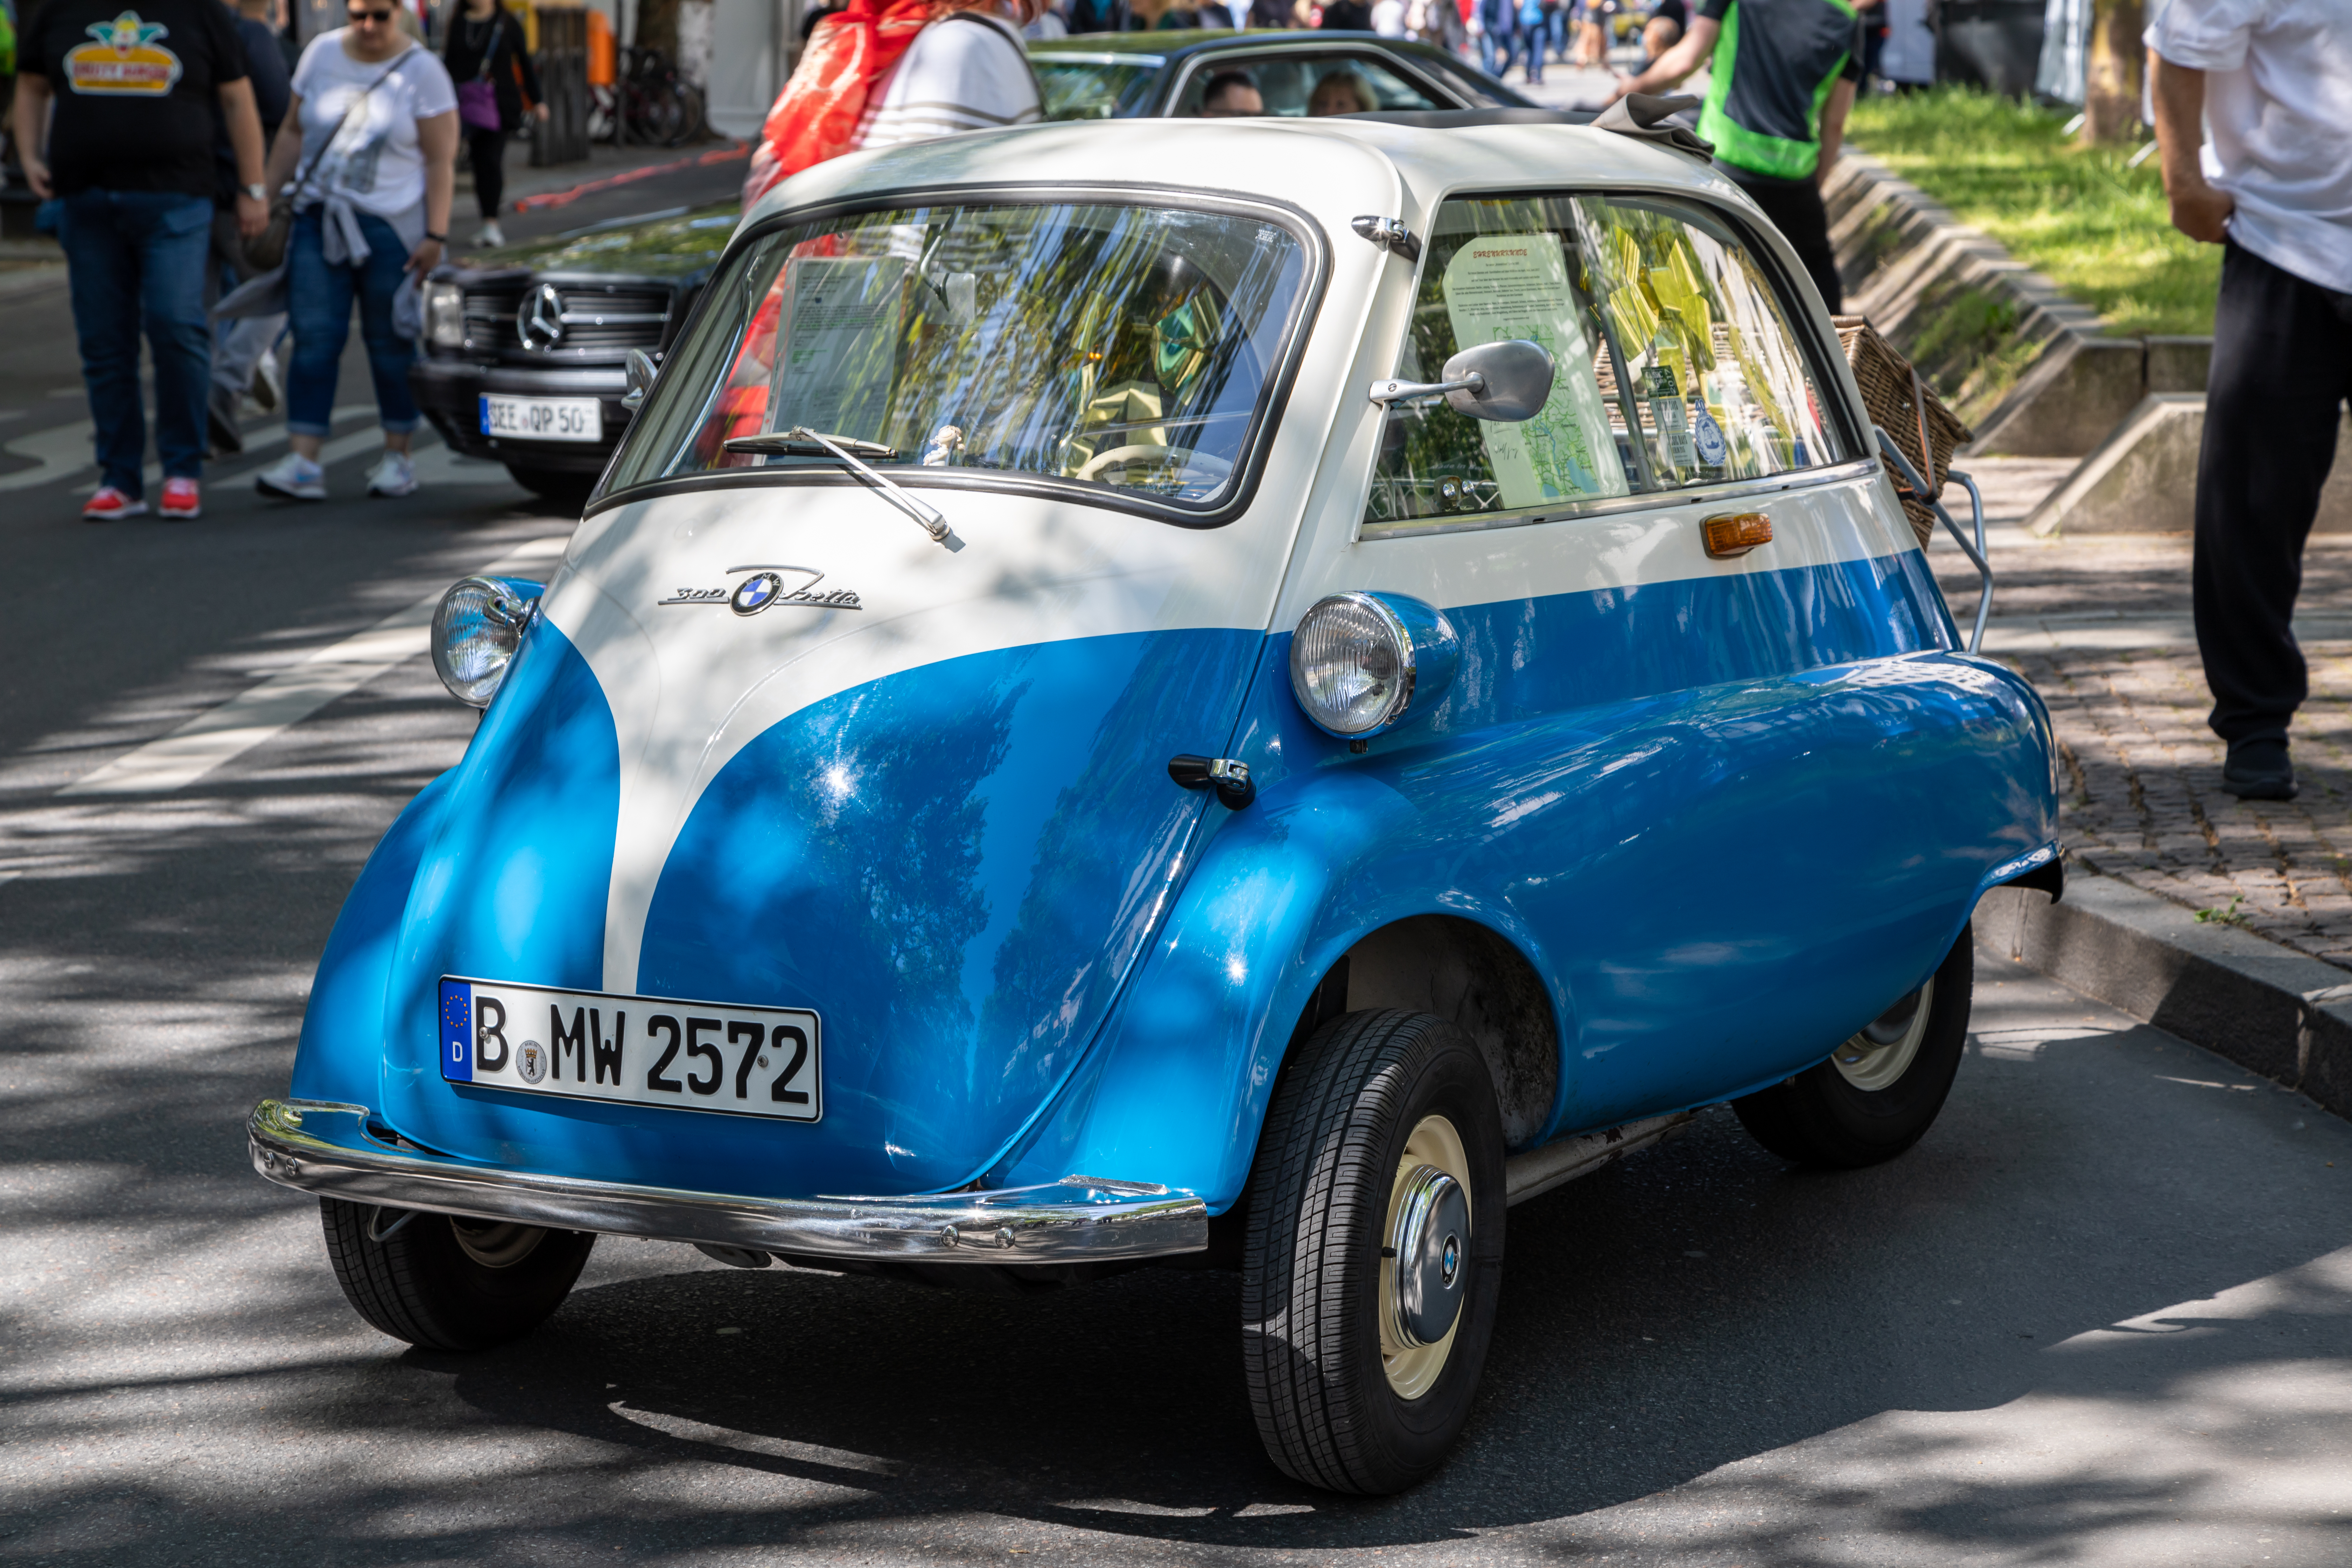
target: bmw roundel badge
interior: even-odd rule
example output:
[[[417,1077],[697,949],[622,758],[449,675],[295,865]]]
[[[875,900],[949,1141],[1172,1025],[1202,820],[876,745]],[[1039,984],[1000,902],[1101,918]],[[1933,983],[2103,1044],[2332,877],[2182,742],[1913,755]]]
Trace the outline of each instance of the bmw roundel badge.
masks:
[[[781,577],[773,572],[761,572],[747,578],[737,585],[730,597],[731,607],[739,615],[747,616],[755,614],[775,601],[781,593],[782,585]]]

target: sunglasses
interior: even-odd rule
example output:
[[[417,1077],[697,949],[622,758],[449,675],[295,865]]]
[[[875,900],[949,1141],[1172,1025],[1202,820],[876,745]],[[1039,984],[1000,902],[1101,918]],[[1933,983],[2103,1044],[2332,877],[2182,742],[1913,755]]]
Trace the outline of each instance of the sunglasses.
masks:
[[[391,8],[369,9],[354,9],[347,11],[348,18],[354,23],[367,22],[383,23],[390,21],[394,14]]]

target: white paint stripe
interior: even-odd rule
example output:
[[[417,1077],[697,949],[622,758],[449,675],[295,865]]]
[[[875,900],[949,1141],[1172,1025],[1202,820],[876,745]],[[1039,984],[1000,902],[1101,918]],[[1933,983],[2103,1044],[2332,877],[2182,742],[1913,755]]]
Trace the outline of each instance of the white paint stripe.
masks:
[[[431,619],[442,595],[438,591],[364,630],[312,654],[304,660],[58,791],[60,796],[156,794],[179,789],[236,756],[261,743],[403,660],[428,651]],[[508,573],[562,556],[569,536],[532,540],[481,569],[482,575]]]
[[[265,455],[268,447],[285,442],[286,433],[281,423],[253,432],[246,452],[237,458],[216,460],[221,463],[235,462],[240,466],[207,477],[207,482],[226,485],[241,480],[267,465],[251,459]],[[318,459],[325,468],[355,457],[372,454],[383,447],[382,431],[370,427],[328,440],[322,445]],[[163,478],[160,464],[150,462],[144,469],[146,484],[152,491],[160,486]],[[94,493],[98,483],[94,480],[83,485],[73,493],[83,495]],[[363,405],[354,409],[336,411],[339,418],[346,414],[373,412]]]
[[[0,493],[35,488],[68,479],[93,471],[93,426],[86,419],[23,435],[0,446],[0,453],[34,461],[34,468],[0,475]],[[247,456],[286,438],[282,422],[275,422],[248,432]],[[373,404],[337,406],[331,415],[332,423],[375,412]],[[149,464],[146,470],[150,488],[161,484],[160,465]],[[94,479],[76,494],[94,493],[96,483]],[[364,449],[364,444],[349,448],[353,451]],[[355,439],[347,436],[338,446]],[[371,430],[371,439],[381,439]]]

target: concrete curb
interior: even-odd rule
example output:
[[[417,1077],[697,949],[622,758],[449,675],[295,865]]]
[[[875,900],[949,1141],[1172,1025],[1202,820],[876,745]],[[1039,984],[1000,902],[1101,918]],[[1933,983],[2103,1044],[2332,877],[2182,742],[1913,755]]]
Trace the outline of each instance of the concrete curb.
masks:
[[[2185,532],[2193,529],[2195,484],[2206,402],[2203,393],[2156,393],[2144,399],[2059,488],[2043,500],[2023,521],[2028,532],[2039,537],[2088,533]],[[2352,465],[2341,465],[2323,490],[2315,532],[2352,533]],[[2352,438],[2352,420],[2346,420],[2338,444]]]
[[[2063,901],[2053,906],[2042,893],[2001,887],[1986,895],[1976,914],[1979,939],[2076,990],[2304,1094],[2336,1115],[2352,1117],[2352,973],[2227,925],[2199,922],[2194,911],[2115,879],[2078,873],[2069,877]]]

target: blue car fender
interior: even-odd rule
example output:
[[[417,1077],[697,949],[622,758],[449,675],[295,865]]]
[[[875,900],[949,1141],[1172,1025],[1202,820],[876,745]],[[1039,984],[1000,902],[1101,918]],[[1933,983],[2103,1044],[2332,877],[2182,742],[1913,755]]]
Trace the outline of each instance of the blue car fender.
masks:
[[[454,769],[436,777],[409,803],[372,852],[337,918],[318,967],[300,1030],[290,1091],[295,1099],[377,1107],[386,1031],[387,988],[411,889],[458,774]]]
[[[1293,1033],[1324,976],[1368,932],[1415,914],[1443,913],[1478,921],[1526,951],[1528,938],[1507,910],[1487,910],[1458,891],[1433,909],[1426,878],[1381,875],[1385,851],[1416,825],[1421,811],[1388,782],[1370,772],[1294,773],[1260,795],[1255,808],[1227,816],[1209,837],[1167,923],[1087,1060],[1030,1136],[989,1175],[990,1185],[1052,1181],[1074,1172],[1153,1182],[1205,1197],[1213,1214],[1232,1205],[1246,1184],[1260,1130]]]

